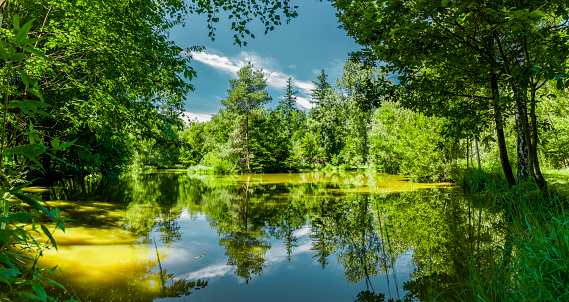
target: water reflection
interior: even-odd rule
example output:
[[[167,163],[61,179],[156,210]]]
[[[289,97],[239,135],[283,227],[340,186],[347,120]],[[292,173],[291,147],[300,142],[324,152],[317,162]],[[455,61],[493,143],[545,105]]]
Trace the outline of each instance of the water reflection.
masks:
[[[491,213],[474,212],[470,200],[446,184],[413,184],[398,176],[346,172],[331,174],[319,173],[219,176],[178,173],[130,174],[115,182],[93,181],[80,188],[69,183],[40,192],[76,221],[69,225],[67,234],[58,236],[59,253],[47,252],[44,262],[49,265],[59,264],[67,279],[63,277],[58,281],[72,285],[80,299],[95,301],[102,300],[111,292],[116,301],[149,301],[159,298],[192,296],[192,300],[204,301],[239,300],[305,301],[310,300],[346,301],[387,298],[429,300],[433,292],[442,290],[432,286],[433,281],[456,281],[465,276],[465,261],[474,251],[493,246],[498,238],[489,224],[494,218]],[[477,217],[484,217],[485,224],[481,224]]]

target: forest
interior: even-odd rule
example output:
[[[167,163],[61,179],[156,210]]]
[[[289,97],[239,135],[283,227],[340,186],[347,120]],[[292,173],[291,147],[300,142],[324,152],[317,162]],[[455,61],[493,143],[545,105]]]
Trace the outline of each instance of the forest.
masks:
[[[242,67],[232,81],[218,84],[228,88],[220,110],[207,122],[183,119],[185,97],[194,90],[191,79],[195,77],[190,51],[200,52],[201,46],[176,46],[169,38],[169,30],[193,14],[207,15],[211,39],[224,12],[231,13],[235,44],[244,47],[255,34],[249,30],[250,23],[261,21],[268,35],[276,27],[295,20],[297,7],[288,0],[199,1],[167,0],[90,1],[68,0],[0,0],[0,133],[0,290],[0,299],[52,300],[42,288],[51,282],[46,271],[34,266],[45,244],[34,241],[34,233],[42,233],[50,239],[49,244],[57,249],[57,243],[44,223],[51,220],[62,231],[66,221],[57,208],[48,208],[37,195],[25,193],[31,185],[50,185],[65,179],[73,179],[82,186],[91,179],[118,179],[123,172],[161,168],[178,168],[201,173],[261,173],[324,170],[364,170],[404,175],[417,182],[453,182],[484,198],[490,206],[505,210],[512,233],[530,231],[534,225],[543,225],[543,245],[554,244],[546,251],[556,251],[561,267],[541,274],[540,284],[557,295],[569,295],[567,238],[568,231],[566,187],[554,185],[560,176],[566,180],[569,167],[568,33],[569,5],[563,1],[472,1],[328,0],[336,9],[340,27],[360,45],[363,50],[349,54],[340,79],[330,79],[324,69],[313,81],[312,108],[306,111],[297,108],[293,79],[289,78],[285,95],[269,95],[264,71],[251,64]],[[515,251],[519,239],[513,235],[506,240],[504,257],[496,260],[495,266],[506,270],[510,258],[519,256]]]

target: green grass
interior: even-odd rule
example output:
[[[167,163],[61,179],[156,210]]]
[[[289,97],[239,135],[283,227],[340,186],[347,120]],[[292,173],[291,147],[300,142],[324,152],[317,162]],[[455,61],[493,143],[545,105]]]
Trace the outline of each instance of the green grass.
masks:
[[[467,284],[457,284],[457,287],[467,288],[470,301],[569,301],[569,204],[565,190],[569,179],[569,170],[547,171],[546,177],[551,185],[543,192],[535,184],[528,182],[509,188],[505,186],[500,176],[477,171],[465,170],[458,183],[469,191],[474,192],[491,207],[503,213],[503,227],[504,239],[500,247],[486,254],[485,258],[473,257],[470,261],[470,273]]]
[[[545,169],[543,173],[545,178],[547,179],[549,184],[556,188],[561,195],[569,196],[569,168],[564,169]]]
[[[201,165],[197,165],[195,166],[191,166],[187,169],[188,173],[211,173],[213,169],[213,168],[206,166]]]

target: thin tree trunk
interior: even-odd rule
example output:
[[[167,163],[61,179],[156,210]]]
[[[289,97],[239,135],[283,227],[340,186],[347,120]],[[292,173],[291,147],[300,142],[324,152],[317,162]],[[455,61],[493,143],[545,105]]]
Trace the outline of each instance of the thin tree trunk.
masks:
[[[536,182],[541,189],[546,188],[547,184],[544,178],[540,169],[539,162],[537,155],[537,147],[538,141],[536,113],[535,115],[536,105],[535,94],[536,90],[535,86],[532,86],[531,89],[530,117],[531,121],[531,154],[533,161],[533,166],[535,174],[535,178]]]
[[[479,151],[479,146],[478,141],[476,138],[475,141],[476,154],[478,166],[478,170],[482,170],[481,167],[481,163]]]
[[[470,153],[469,155],[470,148],[469,139],[467,139],[466,154],[467,164],[467,168],[469,168],[470,158]]]
[[[526,133],[527,127],[527,109],[523,94],[520,88],[514,88],[515,108],[515,115],[517,135],[517,141],[518,169],[517,173],[518,179],[518,184],[530,177],[534,176],[532,164],[533,160],[530,154],[530,147],[531,141],[529,141],[529,133]]]
[[[248,116],[248,112],[247,110],[246,119],[246,163],[248,171],[251,171],[250,165],[249,148],[249,132],[248,128],[249,124]]]
[[[508,156],[503,127],[503,121],[499,104],[499,94],[497,78],[495,74],[492,74],[491,81],[491,86],[492,94],[494,101],[493,105],[494,113],[494,119],[496,127],[496,134],[500,157],[501,166],[506,180],[509,186],[515,185],[516,183],[509,160]]]

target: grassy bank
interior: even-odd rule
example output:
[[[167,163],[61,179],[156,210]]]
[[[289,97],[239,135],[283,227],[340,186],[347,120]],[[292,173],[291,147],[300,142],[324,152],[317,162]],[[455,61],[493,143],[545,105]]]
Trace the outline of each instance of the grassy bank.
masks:
[[[503,214],[502,223],[499,227],[503,233],[503,240],[497,249],[490,251],[476,251],[476,255],[484,255],[485,259],[474,255],[470,260],[470,274],[465,284],[456,284],[464,290],[462,298],[473,301],[569,301],[569,204],[567,198],[567,183],[569,183],[569,171],[548,171],[547,176],[550,184],[547,189],[541,190],[531,182],[523,183],[509,189],[500,176],[467,169],[457,183],[475,194],[481,202],[480,206],[495,210]]]

